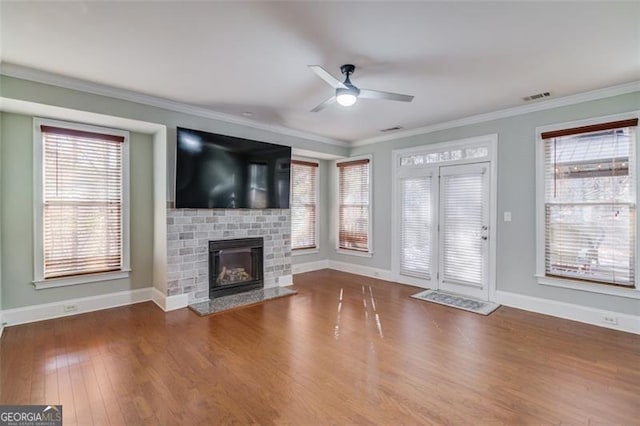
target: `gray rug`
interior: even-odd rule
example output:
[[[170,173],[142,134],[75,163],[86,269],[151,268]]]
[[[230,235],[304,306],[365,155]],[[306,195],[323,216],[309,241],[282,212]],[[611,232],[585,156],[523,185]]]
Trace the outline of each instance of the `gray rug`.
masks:
[[[435,303],[460,309],[484,315],[488,315],[497,309],[501,305],[490,302],[483,301],[456,294],[433,290],[426,290],[411,296],[412,297],[417,299]]]
[[[269,300],[294,295],[298,292],[289,288],[279,287],[261,289],[220,297],[207,301],[189,305],[189,308],[202,316],[218,313],[225,311],[253,305]]]

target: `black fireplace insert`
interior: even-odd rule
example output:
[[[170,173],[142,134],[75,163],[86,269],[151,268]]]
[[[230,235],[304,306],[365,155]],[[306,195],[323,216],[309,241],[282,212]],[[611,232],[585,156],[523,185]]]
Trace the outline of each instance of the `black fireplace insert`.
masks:
[[[222,296],[263,288],[263,238],[247,238],[241,239],[209,241],[209,293],[210,299]]]

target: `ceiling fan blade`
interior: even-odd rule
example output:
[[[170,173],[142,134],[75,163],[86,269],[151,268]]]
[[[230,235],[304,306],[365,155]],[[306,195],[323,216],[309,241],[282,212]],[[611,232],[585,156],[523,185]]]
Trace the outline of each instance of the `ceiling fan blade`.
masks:
[[[388,92],[378,91],[377,90],[361,89],[358,98],[372,99],[389,100],[405,102],[411,102],[415,96]]]
[[[312,112],[316,112],[320,111],[330,105],[336,102],[336,100],[335,96],[333,96],[328,99],[317,106],[310,111]]]
[[[308,67],[313,71],[321,78],[330,85],[335,88],[348,88],[344,84],[334,77],[327,71],[319,65],[309,65]]]

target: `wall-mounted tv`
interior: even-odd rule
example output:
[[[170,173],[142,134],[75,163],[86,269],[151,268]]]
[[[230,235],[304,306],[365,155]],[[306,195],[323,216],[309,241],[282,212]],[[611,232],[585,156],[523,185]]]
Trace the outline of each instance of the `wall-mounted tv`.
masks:
[[[270,208],[284,209],[289,208],[290,169],[291,151],[290,147],[177,127],[176,174],[176,208],[225,208],[265,209]]]

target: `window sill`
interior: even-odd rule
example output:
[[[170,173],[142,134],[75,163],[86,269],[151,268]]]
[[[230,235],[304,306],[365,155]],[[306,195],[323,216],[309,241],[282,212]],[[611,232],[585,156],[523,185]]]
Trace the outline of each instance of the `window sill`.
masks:
[[[337,254],[342,254],[354,256],[359,257],[370,258],[374,255],[373,254],[372,252],[363,252],[352,250],[340,249],[336,249]]]
[[[36,290],[83,284],[128,278],[131,269],[118,271],[101,273],[82,275],[67,277],[33,281]]]
[[[590,284],[574,280],[547,277],[542,275],[535,275],[539,284],[549,286],[565,288],[588,292],[635,299],[640,299],[640,290],[633,288],[625,288],[596,283]]]
[[[309,248],[311,249],[306,249],[292,250],[292,256],[301,256],[305,255],[318,254],[320,249],[316,248]]]

